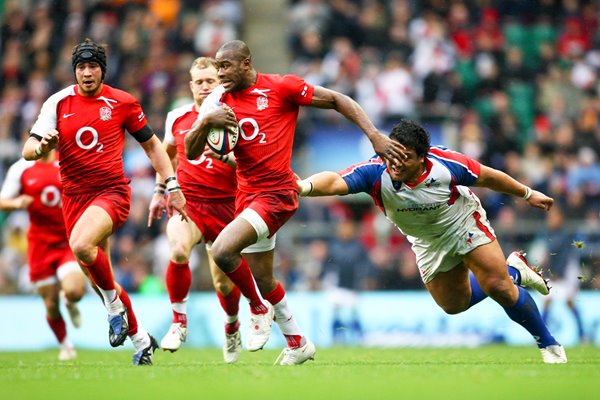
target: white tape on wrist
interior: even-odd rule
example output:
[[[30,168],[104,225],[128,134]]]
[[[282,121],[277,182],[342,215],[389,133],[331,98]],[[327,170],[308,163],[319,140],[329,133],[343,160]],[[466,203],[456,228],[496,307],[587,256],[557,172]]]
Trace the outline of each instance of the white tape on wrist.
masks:
[[[309,181],[308,182],[304,181],[300,181],[300,196],[307,196],[311,194],[314,188],[313,183]]]

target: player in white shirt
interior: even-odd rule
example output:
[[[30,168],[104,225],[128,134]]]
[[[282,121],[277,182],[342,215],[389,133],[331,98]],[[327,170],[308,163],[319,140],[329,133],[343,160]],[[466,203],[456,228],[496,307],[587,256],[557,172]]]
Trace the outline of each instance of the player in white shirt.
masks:
[[[567,358],[564,349],[549,332],[532,297],[522,286],[533,288],[545,295],[550,292],[544,277],[529,265],[521,253],[513,252],[506,260],[479,199],[467,186],[478,186],[521,197],[531,206],[547,210],[552,207],[553,199],[520,183],[503,172],[486,166],[462,154],[440,147],[431,147],[428,132],[413,121],[403,120],[392,128],[390,137],[404,146],[404,161],[397,166],[376,157],[338,172],[322,172],[297,182],[302,196],[342,195],[363,192],[368,193],[390,221],[404,234],[411,243],[423,281],[437,304],[448,314],[457,314],[466,310],[489,296],[502,306],[509,317],[522,326],[534,337],[545,363],[567,363]]]

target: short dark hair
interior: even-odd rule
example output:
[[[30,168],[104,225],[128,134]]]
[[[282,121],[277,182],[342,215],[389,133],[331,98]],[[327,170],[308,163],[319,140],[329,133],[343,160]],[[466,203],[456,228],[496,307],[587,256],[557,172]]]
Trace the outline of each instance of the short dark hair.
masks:
[[[85,42],[80,43],[73,48],[72,57],[72,66],[74,71],[79,63],[86,62],[94,62],[98,63],[102,71],[102,80],[104,80],[107,67],[107,61],[105,48],[88,38],[83,41]]]
[[[227,42],[223,43],[217,51],[217,53],[225,51],[232,51],[235,56],[235,60],[241,61],[247,59],[251,59],[251,53],[249,48],[245,42],[240,40],[232,40]]]
[[[403,119],[393,127],[389,137],[410,149],[414,149],[417,155],[418,156],[427,154],[430,148],[430,135],[422,126],[411,120]]]

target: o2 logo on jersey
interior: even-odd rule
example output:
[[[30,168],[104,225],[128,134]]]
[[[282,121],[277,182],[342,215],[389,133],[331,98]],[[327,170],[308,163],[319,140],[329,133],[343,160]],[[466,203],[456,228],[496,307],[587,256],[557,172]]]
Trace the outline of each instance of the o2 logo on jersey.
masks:
[[[193,160],[188,160],[188,163],[196,166],[199,165],[205,161],[207,162],[206,168],[210,169],[213,168],[213,159],[202,154],[197,159]]]
[[[252,118],[243,118],[238,124],[241,132],[241,136],[244,140],[249,141],[259,137],[259,143],[263,144],[267,143],[266,136],[265,132],[260,132],[259,126],[256,120]],[[249,124],[251,127],[252,133],[251,135],[247,135],[244,129],[244,125]]]
[[[94,128],[90,127],[82,127],[76,132],[75,138],[77,145],[84,150],[88,150],[96,148],[95,152],[102,152],[103,144],[99,142],[99,134]]]
[[[42,204],[47,207],[51,207],[60,206],[61,200],[61,195],[59,189],[54,186],[50,185],[43,188],[40,194],[40,199]]]

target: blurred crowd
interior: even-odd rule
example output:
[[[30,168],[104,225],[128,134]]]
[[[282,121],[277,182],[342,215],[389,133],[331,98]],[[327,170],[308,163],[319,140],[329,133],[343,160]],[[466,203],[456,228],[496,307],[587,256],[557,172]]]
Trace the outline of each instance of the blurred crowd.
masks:
[[[348,0],[291,0],[285,12],[290,63],[289,72],[303,76],[310,83],[326,86],[350,95],[362,105],[374,122],[384,130],[404,116],[440,127],[445,145],[502,170],[555,198],[564,222],[561,226],[565,252],[579,263],[582,286],[600,289],[600,81],[600,6],[593,0],[474,0],[470,1]],[[243,3],[236,0],[63,0],[3,0],[0,35],[0,176],[15,161],[44,100],[57,90],[75,82],[70,62],[72,47],[87,36],[109,48],[107,83],[133,93],[140,101],[154,130],[162,138],[166,113],[179,104],[191,101],[188,85],[191,60],[200,55],[212,56],[223,41],[244,37]],[[369,202],[334,199],[302,199],[299,212],[278,236],[277,266],[279,277],[290,290],[317,290],[333,287],[361,290],[422,289],[422,285],[408,243]],[[130,218],[113,238],[112,256],[117,278],[128,290],[146,293],[162,292],[169,250],[162,224],[146,228],[147,209],[154,182],[153,172],[139,145],[126,147],[125,170],[132,180],[133,200]],[[507,252],[531,246],[541,255],[556,244],[548,245],[546,215],[509,196],[478,191]],[[3,233],[0,257],[0,293],[29,292],[24,264],[26,214],[17,212],[2,216]],[[295,146],[299,155],[307,144],[305,139],[327,125],[345,125],[334,113],[303,109]],[[194,258],[194,290],[211,290],[203,248]]]

